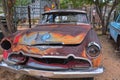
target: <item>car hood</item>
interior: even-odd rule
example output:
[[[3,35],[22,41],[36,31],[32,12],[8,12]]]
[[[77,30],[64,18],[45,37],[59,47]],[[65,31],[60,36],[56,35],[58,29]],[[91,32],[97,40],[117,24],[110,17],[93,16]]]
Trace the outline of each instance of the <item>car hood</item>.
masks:
[[[39,25],[35,28],[28,30],[27,30],[23,32],[18,34],[14,39],[12,49],[13,52],[21,52],[21,51],[26,54],[39,55],[43,56],[47,55],[50,56],[48,55],[61,56],[68,56],[69,54],[73,54],[77,56],[82,56],[82,53],[84,53],[84,48],[85,44],[83,44],[79,45],[81,46],[76,46],[83,42],[83,43],[86,42],[84,40],[84,42],[83,41],[87,35],[87,34],[91,28],[89,25],[63,25],[61,24],[57,25],[53,24],[55,25]]]
[[[62,45],[67,44],[80,44],[84,39],[88,32],[91,28],[89,25],[81,24],[82,25],[71,24],[73,25],[67,24],[58,24],[60,25],[54,24],[55,25],[51,24],[47,24],[49,25],[37,25],[37,27],[27,30],[22,33],[17,35],[14,40],[19,36],[18,42],[19,44],[30,45],[48,44],[64,44]]]
[[[62,25],[62,24],[57,25],[53,24],[55,25],[37,25],[37,27],[35,28],[30,29],[25,31],[22,33],[17,35],[15,38],[15,40],[17,36],[19,36],[18,43],[21,44],[29,45],[42,44],[80,44],[84,39],[88,32],[91,28],[89,25],[72,25],[68,24],[70,25],[64,25],[66,24]]]

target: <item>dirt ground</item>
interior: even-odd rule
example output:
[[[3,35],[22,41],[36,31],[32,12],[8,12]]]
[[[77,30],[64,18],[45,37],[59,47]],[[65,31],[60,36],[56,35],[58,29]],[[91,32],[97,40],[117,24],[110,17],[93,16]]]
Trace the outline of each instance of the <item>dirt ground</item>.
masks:
[[[105,36],[99,36],[100,41],[101,41],[103,52],[103,65],[105,68],[105,69],[104,73],[100,75],[95,77],[95,80],[120,80],[120,53],[117,53],[115,50],[115,43],[113,42],[114,41],[107,38],[109,37]],[[45,78],[37,79],[33,77],[27,76],[22,74],[16,73],[18,74],[14,73],[4,70],[0,69],[0,80],[50,80],[48,79]],[[81,80],[79,79],[67,79],[70,80]],[[55,79],[58,80],[68,80],[66,79]],[[51,80],[53,79],[49,79]]]

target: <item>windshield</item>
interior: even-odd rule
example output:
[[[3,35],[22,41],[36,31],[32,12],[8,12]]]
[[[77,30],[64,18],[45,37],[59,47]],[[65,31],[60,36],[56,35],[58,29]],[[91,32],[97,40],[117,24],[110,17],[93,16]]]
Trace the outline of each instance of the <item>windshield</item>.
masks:
[[[50,13],[48,14],[44,14],[43,16],[42,23],[44,24],[49,23],[47,24],[52,23],[88,23],[87,15],[84,13]]]

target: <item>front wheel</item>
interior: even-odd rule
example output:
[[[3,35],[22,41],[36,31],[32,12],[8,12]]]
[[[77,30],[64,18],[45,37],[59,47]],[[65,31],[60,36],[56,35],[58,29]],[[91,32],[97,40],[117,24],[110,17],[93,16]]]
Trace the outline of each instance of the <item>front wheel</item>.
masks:
[[[117,50],[119,50],[120,52],[120,36],[118,36],[117,41]]]

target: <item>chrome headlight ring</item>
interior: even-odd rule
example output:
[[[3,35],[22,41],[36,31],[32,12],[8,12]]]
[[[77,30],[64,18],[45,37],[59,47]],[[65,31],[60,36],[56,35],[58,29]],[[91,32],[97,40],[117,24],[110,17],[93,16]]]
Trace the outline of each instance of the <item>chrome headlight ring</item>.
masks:
[[[100,45],[95,42],[91,42],[88,44],[87,51],[87,56],[91,58],[95,58],[99,56],[101,49]]]

